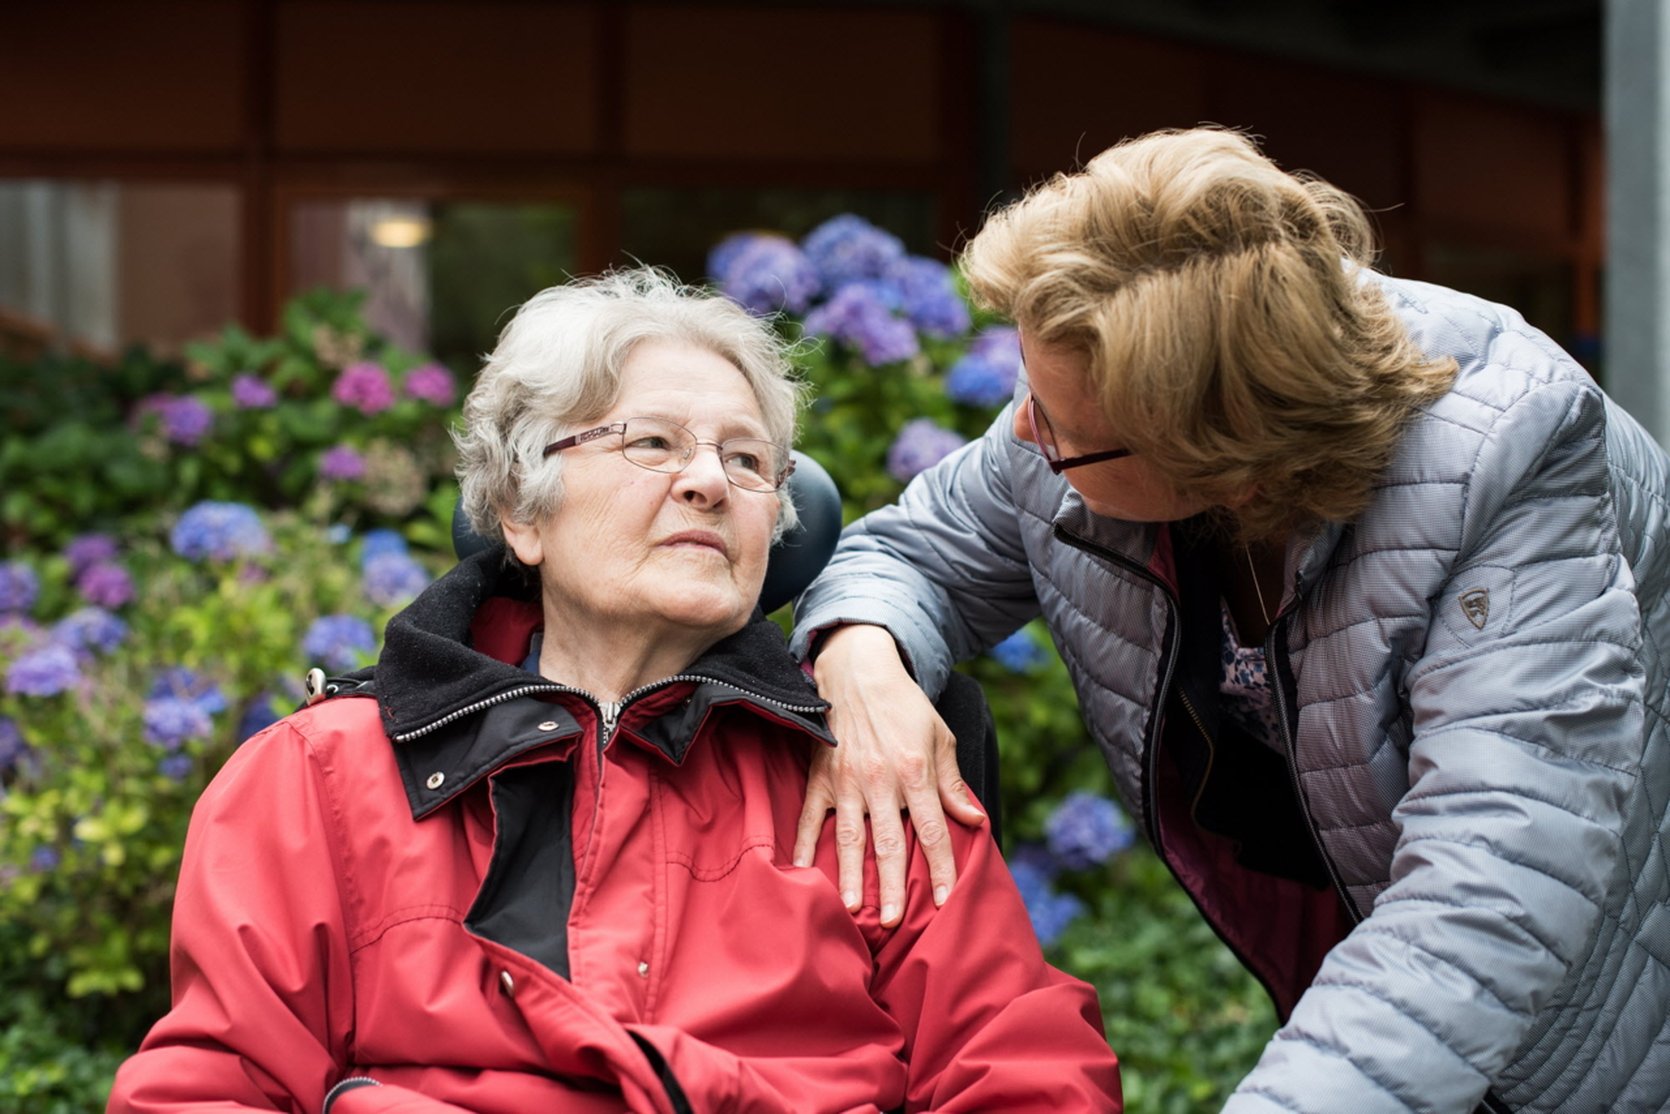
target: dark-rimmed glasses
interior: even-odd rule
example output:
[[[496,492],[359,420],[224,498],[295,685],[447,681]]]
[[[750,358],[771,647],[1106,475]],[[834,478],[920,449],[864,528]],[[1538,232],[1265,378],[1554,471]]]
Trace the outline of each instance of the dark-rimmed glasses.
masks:
[[[738,437],[719,442],[699,439],[690,430],[670,420],[655,418],[632,418],[594,428],[561,439],[544,447],[542,459],[572,447],[617,434],[619,450],[628,461],[648,470],[664,473],[677,473],[686,468],[701,445],[714,446],[729,484],[744,490],[764,493],[779,490],[794,470],[794,462],[785,448],[765,439]]]
[[[1048,466],[1054,474],[1058,475],[1068,469],[1096,463],[1119,459],[1133,455],[1133,451],[1125,448],[1098,451],[1065,458],[1061,455],[1046,413],[1037,402],[1034,394],[1029,391],[1026,402],[1029,425],[1034,443],[1038,445]]]

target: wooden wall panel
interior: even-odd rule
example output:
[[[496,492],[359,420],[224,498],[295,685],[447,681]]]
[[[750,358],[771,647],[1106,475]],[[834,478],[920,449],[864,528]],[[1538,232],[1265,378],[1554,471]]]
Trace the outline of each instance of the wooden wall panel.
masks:
[[[924,164],[943,157],[941,79],[946,66],[940,17],[922,13],[866,9],[859,11],[661,5],[633,5],[627,18],[623,80],[624,152],[638,157],[818,161],[862,160],[867,163]]]
[[[121,0],[81,0],[75,3],[6,3],[0,15],[0,149],[116,153],[231,153],[244,140],[248,81],[247,36],[243,4],[195,0],[159,0],[142,4]]]
[[[1555,251],[1569,248],[1578,213],[1576,159],[1570,124],[1560,115],[1535,109],[1425,89],[1413,97],[1413,198],[1422,221],[1435,229],[1467,228],[1482,237]]]
[[[1163,127],[1190,127],[1208,118],[1207,53],[1199,47],[1120,33],[1085,25],[1037,18],[1016,18],[1011,35],[1011,155],[1016,181],[1029,184],[1051,173],[1074,168],[1117,141]]]
[[[281,151],[362,155],[571,154],[588,152],[597,143],[600,15],[590,4],[450,3],[443,0],[298,0],[278,5],[274,99],[276,146]]]

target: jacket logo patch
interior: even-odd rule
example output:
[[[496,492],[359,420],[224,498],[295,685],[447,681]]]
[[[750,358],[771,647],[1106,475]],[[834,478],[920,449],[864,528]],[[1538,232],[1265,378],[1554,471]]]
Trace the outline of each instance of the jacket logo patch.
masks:
[[[1490,610],[1489,591],[1483,588],[1475,588],[1462,593],[1459,598],[1459,604],[1464,615],[1475,629],[1482,630],[1486,623]]]

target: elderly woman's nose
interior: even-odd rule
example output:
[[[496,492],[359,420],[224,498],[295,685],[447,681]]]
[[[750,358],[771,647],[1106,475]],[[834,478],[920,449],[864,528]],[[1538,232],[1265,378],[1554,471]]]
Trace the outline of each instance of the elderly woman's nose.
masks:
[[[709,502],[717,502],[728,494],[729,483],[719,453],[714,445],[703,442],[696,446],[692,457],[678,474],[675,486],[681,496],[688,498],[698,495],[705,496]]]

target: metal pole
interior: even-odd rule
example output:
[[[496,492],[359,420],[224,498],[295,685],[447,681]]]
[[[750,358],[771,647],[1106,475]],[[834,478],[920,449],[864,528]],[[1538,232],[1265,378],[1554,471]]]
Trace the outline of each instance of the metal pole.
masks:
[[[1670,81],[1670,14],[1663,0],[1605,0],[1605,116],[1607,176],[1607,247],[1603,373],[1608,392],[1663,444],[1670,444]]]

